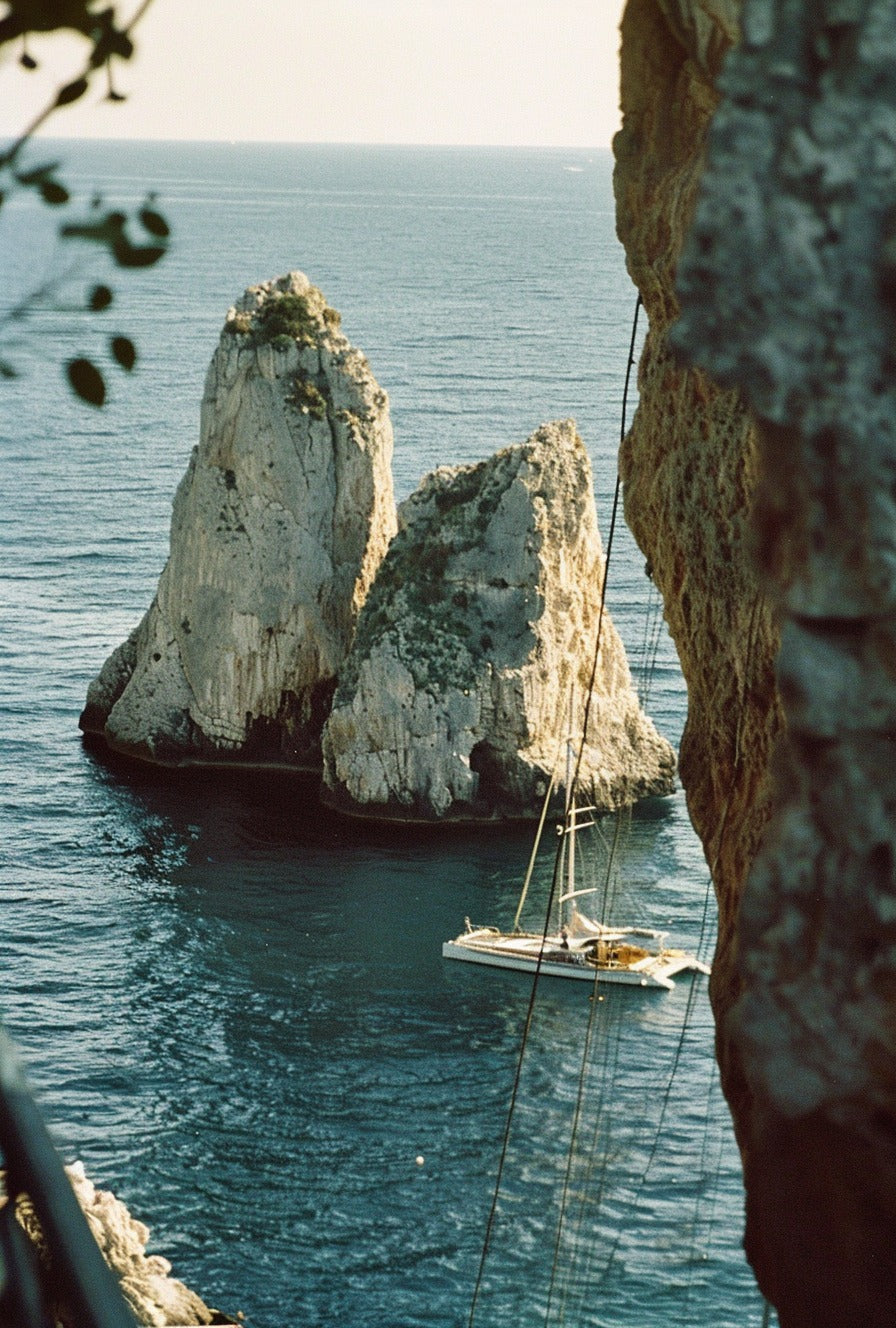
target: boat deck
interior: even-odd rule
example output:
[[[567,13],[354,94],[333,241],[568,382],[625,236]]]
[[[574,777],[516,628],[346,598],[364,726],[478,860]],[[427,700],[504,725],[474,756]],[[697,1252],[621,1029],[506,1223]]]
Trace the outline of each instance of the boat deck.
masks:
[[[491,966],[588,981],[670,989],[675,985],[672,978],[684,971],[709,973],[709,967],[682,951],[661,948],[654,953],[644,953],[626,963],[614,958],[599,962],[593,955],[594,937],[571,941],[564,947],[558,937],[545,937],[531,933],[501,933],[489,928],[478,928],[444,943],[442,949],[443,957]],[[646,936],[643,931],[621,929],[602,933],[598,939],[602,943],[622,942],[629,936]]]

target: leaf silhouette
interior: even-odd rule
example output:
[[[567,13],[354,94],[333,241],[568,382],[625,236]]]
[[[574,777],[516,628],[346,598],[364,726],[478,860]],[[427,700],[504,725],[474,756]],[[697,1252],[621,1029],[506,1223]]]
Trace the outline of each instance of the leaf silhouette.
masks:
[[[171,232],[166,220],[158,211],[148,208],[143,208],[139,214],[141,222],[147,231],[158,238],[167,238]]]
[[[136,361],[136,350],[134,344],[128,337],[119,336],[112,339],[110,343],[112,354],[121,367],[128,371],[132,369]]]
[[[79,357],[69,362],[66,367],[69,384],[78,397],[90,404],[101,408],[105,400],[105,385],[102,375],[93,363],[85,358]]]
[[[68,105],[79,99],[85,94],[89,86],[87,78],[79,78],[61,88],[57,94],[56,103],[58,107]]]

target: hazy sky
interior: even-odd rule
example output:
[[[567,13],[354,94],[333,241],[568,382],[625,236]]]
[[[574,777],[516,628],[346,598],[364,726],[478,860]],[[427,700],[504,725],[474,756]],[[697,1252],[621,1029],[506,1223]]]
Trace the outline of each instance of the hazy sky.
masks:
[[[60,112],[47,123],[46,134],[126,137],[589,146],[607,146],[618,124],[618,24],[625,0],[317,0],[155,0],[137,31],[138,57],[116,75],[126,103],[103,102],[104,79],[83,102]],[[71,41],[62,64],[49,52],[59,39],[46,46],[33,40],[30,51],[42,62],[37,75],[24,72],[9,55],[0,73],[0,135],[16,134],[46,97],[50,76],[64,80],[77,73],[85,44]]]

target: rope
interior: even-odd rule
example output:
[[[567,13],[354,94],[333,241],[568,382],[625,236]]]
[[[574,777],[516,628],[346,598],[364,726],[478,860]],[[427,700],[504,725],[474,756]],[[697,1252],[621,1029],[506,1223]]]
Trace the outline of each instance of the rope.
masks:
[[[473,1328],[476,1308],[484,1275],[486,1261],[496,1218],[502,1180],[508,1152],[512,1125],[519,1091],[527,1042],[533,1018],[542,961],[542,950],[539,950],[529,998],[505,1126],[495,1185],[486,1226],[486,1230],[468,1317],[468,1328]],[[550,914],[558,877],[559,852],[556,856],[549,897],[544,931],[546,935],[549,924]]]
[[[700,1176],[706,1176],[709,1170],[708,1162],[710,1138],[711,1106],[717,1079],[717,1063],[712,1059],[710,1079],[707,1087],[703,1133],[700,1158]],[[685,1302],[685,1311],[689,1310],[695,1274],[698,1234],[701,1227],[701,1204],[703,1196],[699,1191],[695,1199],[694,1218],[689,1265],[689,1272]],[[716,1206],[717,1191],[714,1187],[710,1194],[709,1215],[703,1219],[702,1224],[706,1231],[706,1245],[711,1248]],[[721,1167],[722,1145],[721,1135],[719,1135],[717,1155],[713,1172],[716,1182]]]
[[[477,1304],[481,1291],[487,1257],[494,1229],[502,1182],[509,1146],[512,1123],[516,1108],[528,1038],[531,1028],[541,968],[543,951],[540,949],[535,968],[511,1093],[494,1190],[490,1207],[479,1265],[473,1291],[468,1319],[468,1328],[473,1328]],[[578,783],[600,653],[600,644],[606,599],[607,577],[614,538],[622,482],[617,471],[610,527],[608,535],[594,650],[582,726],[582,739],[578,748],[574,770],[566,800],[571,803],[572,790]],[[638,318],[642,300],[639,293],[636,302],[623,394],[620,444],[625,435],[627,404],[632,367],[634,363]],[[547,936],[559,876],[562,847],[566,837],[561,837],[556,852],[542,935]],[[568,1177],[564,1189],[564,1207],[568,1190]],[[591,1029],[593,1017],[593,1008],[587,1025]],[[586,1045],[590,1040],[590,1030],[586,1034]],[[553,1286],[555,1271],[554,1267],[551,1282]],[[570,725],[574,719],[570,713]]]
[[[618,512],[621,489],[621,478],[617,468],[610,525],[607,541],[604,569],[594,651],[582,723],[581,737],[571,782],[573,789],[578,783],[588,728],[599,659],[602,630],[606,601],[607,582]],[[627,405],[632,368],[634,364],[639,312],[642,306],[640,292],[636,299],[628,358],[624,383],[621,419],[620,448],[624,439],[626,431]]]
[[[645,620],[644,643],[642,647],[642,662],[638,687],[639,700],[643,709],[648,710],[651,698],[651,691],[660,644],[662,637],[663,619],[659,604],[659,597],[655,584],[651,581],[648,597],[648,604]]]
[[[637,1204],[656,1156],[661,1132],[671,1094],[672,1085],[679,1063],[696,995],[696,984],[692,982],[689,992],[680,1036],[673,1058],[672,1068],[662,1102],[659,1121],[647,1164],[640,1178],[635,1194],[635,1204]],[[731,781],[740,763],[743,726],[746,708],[747,681],[751,671],[758,630],[758,612],[761,601],[758,593],[752,605],[748,635],[748,645],[735,732],[735,757]],[[717,848],[707,880],[699,940],[697,950],[699,957],[704,953],[710,894],[716,868],[719,861],[732,798],[732,789],[730,789],[721,816]],[[622,1230],[618,1230],[605,1267],[596,1285],[602,1286],[612,1266],[621,1238]]]
[[[679,1065],[697,994],[696,984],[691,982],[680,1033],[675,1049],[661,1104],[660,1114],[647,1163],[640,1176],[634,1199],[636,1207],[656,1157],[663,1126],[671,1098],[672,1088]],[[568,1200],[573,1154],[583,1100],[586,1058],[591,1036],[594,1012],[593,1007],[589,1020],[574,1116],[572,1139],[564,1182],[553,1260],[545,1323],[549,1318],[560,1251],[562,1230]],[[747,680],[750,675],[758,631],[759,595],[752,605],[748,635],[748,648],[735,733],[734,773],[739,765],[746,707]],[[697,954],[702,955],[705,951],[713,873],[710,872],[706,885]],[[729,812],[733,790],[729,790],[721,820],[713,867],[718,863]],[[621,1230],[617,1229],[616,1237],[597,1286],[603,1285],[613,1264],[621,1238]],[[581,762],[597,659],[597,652],[586,707],[582,746],[579,751],[576,773]],[[620,485],[618,477],[608,549],[607,564],[615,519]],[[629,363],[629,373],[633,359],[638,306],[636,308]],[[601,606],[602,617],[606,585],[605,575]],[[625,395],[623,405],[623,439],[625,431]],[[628,386],[628,373],[626,379],[626,395]]]
[[[751,673],[758,631],[758,616],[761,600],[758,593],[752,602],[748,631],[748,641],[743,683],[739,700],[734,741],[734,759],[732,771],[732,783],[740,763],[748,681]],[[716,852],[713,858],[710,876],[712,882],[721,856],[721,851],[731,800],[730,789],[722,813]],[[701,1162],[701,1171],[705,1174],[705,1160],[708,1144],[710,1099],[718,1065],[713,1061],[713,1076],[709,1085]],[[690,1300],[699,1216],[700,1198],[698,1194],[695,1207],[695,1227],[691,1250],[691,1274],[689,1279],[686,1305],[690,1305]],[[711,1199],[709,1218],[704,1222],[711,1237],[715,1207],[715,1193]],[[763,1328],[768,1328],[769,1303],[765,1301],[765,1311],[763,1317]],[[721,1146],[715,1169],[717,1179],[721,1161]]]
[[[596,972],[592,995],[592,1003],[586,1028],[574,1110],[572,1131],[561,1195],[561,1202],[555,1238],[548,1294],[545,1312],[545,1324],[549,1321],[560,1256],[564,1223],[569,1199],[576,1140],[578,1136],[584,1102],[588,1057],[593,1035],[599,978]],[[586,741],[599,660],[609,572],[621,491],[621,478],[617,467],[610,526],[608,536],[594,649],[581,730],[581,737],[568,793],[568,803],[572,804],[572,790],[578,785]],[[620,438],[620,447],[626,432],[628,395],[632,368],[635,361],[635,350],[641,298],[639,293],[636,300],[623,393]],[[608,864],[608,877],[612,863]]]
[[[709,923],[711,888],[725,838],[733,795],[733,778],[740,765],[748,683],[751,674],[758,635],[758,622],[761,600],[758,593],[752,605],[748,630],[748,646],[735,730],[732,781],[722,812],[715,852],[705,889],[697,954],[705,955]],[[574,1112],[572,1134],[565,1172],[553,1252],[551,1275],[545,1314],[545,1325],[549,1322],[558,1287],[560,1259],[571,1189],[574,1160],[584,1105],[589,1054],[594,1035],[597,980],[585,1037]],[[640,1176],[632,1205],[636,1207],[656,1158],[676,1076],[697,997],[697,985],[692,983],[689,990],[682,1024],[663,1092],[659,1117],[647,1162]],[[582,739],[578,749],[571,786],[575,787],[579,780],[599,659],[600,640],[606,597],[606,582],[617,516],[621,483],[617,475],[598,621],[596,643],[582,725]],[[587,1193],[590,1189],[603,1113],[602,1101],[597,1110],[588,1162],[586,1184],[580,1199],[577,1228],[583,1223]],[[659,645],[661,621],[657,618],[656,627],[645,648],[645,698],[648,694]],[[639,301],[636,307],[623,404],[622,438],[625,434],[625,412],[631,367],[633,363]],[[597,1284],[598,1288],[604,1284],[616,1257],[622,1233],[619,1229]],[[611,1039],[605,1039],[603,1060],[605,1071],[612,1057]],[[561,1323],[570,1287],[571,1271],[562,1290]],[[605,1155],[600,1172],[600,1193],[602,1197],[609,1158]],[[771,1306],[764,1301],[763,1328],[769,1328]],[[708,1141],[709,1103],[703,1141],[703,1154],[705,1158]],[[609,893],[613,853],[611,851],[604,896]],[[550,893],[553,897],[557,876],[557,864]],[[617,820],[613,849],[618,842],[619,824]],[[524,1040],[531,1022],[531,1007]]]

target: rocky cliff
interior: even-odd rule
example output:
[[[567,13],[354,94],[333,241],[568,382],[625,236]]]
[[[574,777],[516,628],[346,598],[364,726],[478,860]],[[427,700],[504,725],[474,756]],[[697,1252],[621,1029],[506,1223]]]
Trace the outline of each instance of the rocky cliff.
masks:
[[[134,1218],[123,1203],[109,1191],[97,1189],[87,1176],[81,1163],[75,1163],[65,1169],[88,1226],[107,1263],[117,1278],[124,1298],[137,1324],[149,1328],[165,1328],[169,1325],[204,1325],[229,1322],[221,1313],[208,1307],[199,1295],[171,1276],[171,1264],[160,1255],[148,1255],[146,1249],[150,1234],[146,1226]],[[44,1258],[46,1250],[40,1224],[28,1197],[20,1197],[16,1202],[16,1218]],[[58,1321],[65,1328],[76,1328],[66,1307],[56,1306]],[[3,1187],[3,1175],[0,1171],[0,1191]],[[7,1202],[0,1193],[0,1206]]]
[[[642,297],[650,325],[639,368],[639,405],[621,454],[626,519],[650,562],[687,683],[688,716],[679,751],[679,767],[692,820],[704,844],[719,903],[719,937],[710,988],[720,1029],[736,996],[735,933],[742,886],[768,816],[768,766],[780,719],[773,665],[778,638],[751,553],[751,513],[758,466],[755,428],[737,390],[720,388],[703,371],[685,366],[669,345],[669,331],[680,313],[674,277],[694,209],[709,123],[717,102],[715,85],[724,55],[737,37],[738,0],[628,0],[622,27],[621,72],[623,127],[614,144],[617,226],[632,277]],[[738,1052],[721,1031],[718,1048],[723,1084],[739,1127],[750,1107]]]
[[[155,599],[136,631],[109,659],[89,690],[81,727],[103,736],[111,749],[160,763],[260,762],[319,768],[321,730],[358,613],[396,524],[391,475],[392,434],[386,398],[363,356],[341,333],[339,316],[300,272],[249,289],[228,315],[209,369],[202,405],[200,439],[174,501],[170,553]]]
[[[623,452],[628,518],[651,560],[688,683],[689,720],[681,752],[681,775],[720,897],[720,946],[712,980],[719,1058],[745,1165],[748,1255],[783,1328],[896,1323],[893,1229],[896,1027],[893,944],[896,846],[893,839],[894,581],[892,340],[896,155],[893,5],[819,0],[629,0],[622,29],[623,129],[616,143],[619,230],[652,323],[641,369],[641,406]],[[678,313],[676,349],[710,373],[688,368],[669,349],[668,332]]]
[[[580,732],[592,679],[593,654],[600,611],[603,564],[589,459],[572,421],[542,426],[526,443],[506,448],[478,466],[437,469],[399,509],[399,527],[360,616],[356,638],[343,670],[323,739],[325,796],[335,805],[362,815],[414,820],[532,815],[545,791],[569,732]],[[582,774],[601,807],[608,810],[646,795],[668,793],[674,784],[674,753],[639,708],[621,641],[604,611]],[[571,724],[568,710],[571,692],[576,704]]]

